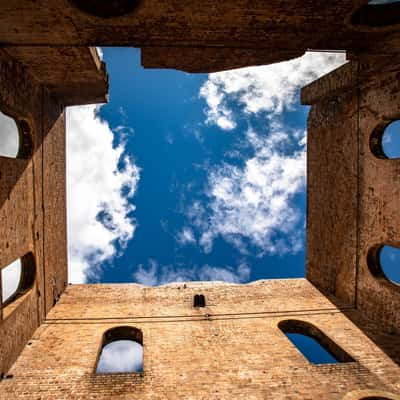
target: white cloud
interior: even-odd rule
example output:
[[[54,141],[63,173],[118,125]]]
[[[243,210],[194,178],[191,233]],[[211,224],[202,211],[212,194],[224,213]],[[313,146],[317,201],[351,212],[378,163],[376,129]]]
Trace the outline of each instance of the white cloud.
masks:
[[[212,77],[214,76],[211,74],[205,84],[201,87],[200,92],[201,97],[205,98],[208,106],[208,110],[206,111],[207,117],[206,123],[214,123],[218,125],[221,129],[226,130],[231,130],[235,128],[236,124],[233,118],[232,111],[227,108],[224,104],[224,95],[225,95],[218,82],[213,82]]]
[[[200,90],[200,96],[204,98],[207,104],[206,115],[208,124],[215,124],[224,130],[231,130],[237,127],[233,112],[229,107],[229,100],[235,100],[243,106],[246,113],[257,113],[261,111],[266,111],[272,115],[283,112],[284,108],[291,108],[297,100],[299,88],[343,64],[345,60],[344,54],[321,53],[310,52],[297,59],[271,65],[245,68],[211,74]]]
[[[143,370],[143,346],[136,342],[131,340],[119,340],[110,343],[103,348],[98,363],[96,373],[117,373],[140,372]]]
[[[196,240],[192,229],[189,227],[185,227],[181,230],[183,231],[178,232],[176,239],[179,244],[183,246],[189,244],[196,244]]]
[[[248,280],[250,275],[250,269],[248,265],[244,264],[240,264],[236,269],[228,268],[214,267],[206,265],[199,270],[198,274],[201,281],[220,281],[236,283],[244,282]]]
[[[0,156],[11,157],[15,158],[18,152],[19,146],[19,133],[17,125],[13,119],[4,114],[0,110]]]
[[[1,270],[2,288],[2,299],[3,303],[6,300],[16,292],[18,288],[21,276],[21,263],[20,259],[18,259]]]
[[[69,266],[69,280],[73,283],[84,282],[89,274],[95,274],[99,263],[112,259],[117,253],[116,242],[123,248],[133,236],[137,224],[131,214],[135,208],[129,201],[135,192],[139,178],[139,169],[131,160],[123,156],[125,144],[123,143],[116,147],[113,144],[114,135],[106,121],[101,120],[98,115],[98,106],[80,106],[67,108],[67,175]]]
[[[246,241],[258,248],[260,253],[280,254],[300,251],[302,244],[302,218],[301,211],[295,207],[293,200],[294,196],[305,188],[305,162],[306,154],[303,137],[296,131],[283,132],[275,127],[265,138],[251,130],[246,133],[247,140],[254,150],[254,156],[247,159],[242,167],[226,163],[210,169],[207,192],[209,203],[203,207],[198,201],[188,210],[188,218],[201,232],[200,244],[206,252],[210,252],[215,238],[220,236],[237,247],[244,255],[247,251]],[[299,149],[289,154],[284,153],[285,143],[290,143],[297,136]]]
[[[148,267],[145,267],[141,264],[133,275],[136,281],[141,284],[149,286],[153,286],[157,285],[158,281],[157,275],[158,271],[158,264],[155,260],[151,259],[150,259],[148,263]]]
[[[237,283],[248,281],[250,274],[250,268],[244,263],[240,264],[235,268],[230,266],[224,267],[217,267],[206,265],[200,267],[194,266],[189,269],[185,266],[174,267],[170,265],[159,265],[155,260],[150,259],[147,267],[140,264],[133,276],[136,282],[142,284],[149,286],[153,286],[165,284],[173,282],[204,281],[214,281],[216,280]]]
[[[249,245],[256,246],[259,255],[267,253],[274,254],[295,253],[302,249],[303,241],[303,216],[300,209],[295,207],[294,197],[305,190],[306,156],[306,135],[304,131],[282,125],[282,114],[287,110],[293,110],[298,100],[301,87],[343,64],[345,60],[344,54],[317,53],[313,52],[294,60],[266,66],[246,68],[210,74],[200,91],[200,96],[207,102],[206,117],[206,124],[215,124],[224,130],[233,130],[237,125],[236,119],[243,116],[247,119],[262,112],[269,130],[265,132],[257,132],[251,128],[247,130],[245,143],[252,151],[252,155],[244,159],[240,152],[230,154],[242,162],[233,164],[226,162],[209,168],[206,192],[208,199],[207,205],[196,201],[187,212],[188,219],[200,232],[199,243],[206,252],[211,252],[215,238],[220,236],[235,246],[244,254],[249,254]]]

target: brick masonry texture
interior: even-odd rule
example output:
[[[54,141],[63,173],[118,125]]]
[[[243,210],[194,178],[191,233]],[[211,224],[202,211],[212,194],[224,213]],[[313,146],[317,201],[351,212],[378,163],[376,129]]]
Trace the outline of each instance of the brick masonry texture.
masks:
[[[400,247],[400,160],[389,160],[376,153],[380,135],[388,123],[400,118],[399,50],[400,34],[399,23],[378,27],[351,24],[355,12],[367,6],[368,0],[326,0],[216,1],[141,0],[130,14],[105,19],[78,9],[79,0],[17,0],[0,2],[0,109],[28,129],[32,145],[26,157],[12,159],[0,156],[0,268],[29,253],[35,257],[36,271],[34,285],[11,303],[0,306],[0,400],[21,399],[299,399],[400,399],[400,289],[371,266],[371,251],[384,244]],[[108,78],[104,64],[90,45],[134,45],[142,48],[142,65],[152,68],[175,68],[193,72],[208,72],[280,61],[299,56],[307,49],[346,50],[349,63],[302,89],[302,102],[311,106],[308,120],[307,259],[307,279],[261,281],[243,286],[218,282],[175,284],[153,288],[136,285],[67,285],[67,257],[65,167],[65,106],[108,101]],[[143,332],[144,373],[97,375],[95,370],[104,332],[116,326],[134,326]],[[355,362],[321,365],[310,364],[277,327],[280,322],[290,319],[312,323],[351,356]],[[193,295],[205,294],[207,307],[193,308]],[[400,22],[400,4],[391,5],[390,17]],[[122,0],[104,3],[107,7],[122,4]]]
[[[30,342],[9,372],[14,377],[2,380],[0,398],[71,399],[229,399],[340,399],[353,390],[377,390],[395,393],[400,391],[399,367],[330,301],[305,279],[288,280],[262,281],[247,285],[182,283],[152,288],[135,285],[70,285],[59,302],[50,312],[46,321],[36,332]],[[114,326],[130,326],[138,328],[143,332],[144,356],[144,373],[99,375],[94,373],[103,333]],[[277,323],[288,318],[310,322],[319,328],[352,356],[356,362],[331,365],[314,365],[309,363],[278,328]],[[206,295],[207,307],[200,309],[193,308],[193,296],[200,293]],[[393,342],[393,336],[386,335],[387,343]]]
[[[378,132],[378,138],[390,122],[400,119],[400,86],[396,63],[388,69],[374,70],[372,76],[370,65],[351,62],[303,89],[303,102],[313,104],[308,119],[308,190],[307,241],[307,278],[322,290],[332,294],[349,304],[353,304],[368,317],[376,322],[383,331],[400,333],[400,286],[390,282],[382,276],[374,276],[367,262],[370,249],[385,244],[400,247],[400,159],[379,158],[371,151],[371,137]]]

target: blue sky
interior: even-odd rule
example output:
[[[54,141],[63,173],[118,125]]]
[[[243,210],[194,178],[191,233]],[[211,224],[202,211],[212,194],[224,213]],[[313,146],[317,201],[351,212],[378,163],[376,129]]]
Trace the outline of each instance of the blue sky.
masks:
[[[305,193],[306,121],[308,108],[299,105],[299,91],[302,86],[344,63],[343,54],[309,53],[299,59],[284,63],[211,74],[192,74],[171,70],[145,70],[140,65],[140,50],[131,48],[103,48],[103,56],[110,78],[110,101],[107,105],[69,108],[67,120],[70,278],[72,282],[135,282],[152,285],[185,280],[218,280],[241,282],[272,278],[303,277],[305,272]]]
[[[260,279],[303,277],[305,273],[306,149],[306,121],[308,108],[299,105],[299,88],[344,63],[344,54],[309,53],[299,59],[279,64],[209,74],[190,74],[169,70],[144,70],[140,65],[140,50],[129,48],[104,48],[102,52],[110,77],[110,99],[109,104],[72,107],[67,110],[67,163],[69,278],[72,283],[110,283],[135,282],[147,285],[155,285],[178,281],[215,280],[244,283]],[[18,131],[13,120],[0,113],[2,139],[0,153],[14,158],[18,149]],[[314,362],[333,362],[333,358],[308,338],[291,335],[290,339]],[[400,283],[400,250],[387,247],[381,253],[381,262],[389,279]],[[4,300],[17,290],[21,267],[18,259],[2,271]],[[400,157],[399,122],[389,127],[382,141],[387,157]],[[116,353],[140,360],[141,348],[129,349],[116,346],[103,359],[98,371],[108,371]],[[124,370],[131,367],[121,361],[115,367]]]

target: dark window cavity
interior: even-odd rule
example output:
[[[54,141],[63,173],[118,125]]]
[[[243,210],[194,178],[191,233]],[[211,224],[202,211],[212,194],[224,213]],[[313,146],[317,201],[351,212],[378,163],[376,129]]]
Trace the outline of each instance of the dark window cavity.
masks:
[[[201,294],[200,295],[196,294],[194,297],[194,301],[193,306],[197,308],[198,307],[206,307],[205,296]]]
[[[112,0],[114,1],[106,0],[71,0],[72,3],[82,11],[88,14],[98,17],[105,18],[118,17],[123,16],[132,12],[139,6],[141,0]]]
[[[29,253],[21,258],[2,268],[1,272],[2,294],[1,292],[2,305],[5,306],[18,298],[31,288],[35,280],[36,270],[34,258],[32,253]]]
[[[371,273],[376,277],[397,285],[400,285],[400,248],[387,245],[379,245],[371,248],[368,254],[368,266]]]
[[[278,326],[280,329],[310,363],[319,364],[350,362],[355,360],[319,329],[313,325],[307,322],[298,320],[286,320],[280,322]]]
[[[367,397],[363,397],[359,400],[393,400],[389,398],[388,397],[374,396],[373,396],[369,396]]]
[[[351,21],[353,25],[376,28],[390,26],[398,24],[400,21],[400,2],[393,0],[388,1],[382,0],[372,0],[367,4],[359,8],[352,16]]]
[[[136,328],[125,326],[112,328],[104,333],[101,351],[97,362],[96,373],[100,374],[121,373],[130,373],[143,372],[143,336],[141,331]]]

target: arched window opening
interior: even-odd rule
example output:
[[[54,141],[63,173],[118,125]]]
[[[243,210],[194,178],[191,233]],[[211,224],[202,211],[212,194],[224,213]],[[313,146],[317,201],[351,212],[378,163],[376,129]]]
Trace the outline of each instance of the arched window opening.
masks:
[[[384,27],[394,25],[400,23],[400,2],[395,0],[386,1],[384,0],[372,0],[367,4],[358,9],[352,16],[351,20],[352,24],[356,26],[375,27]]]
[[[356,400],[354,399],[363,400],[391,400],[400,399],[400,397],[397,396],[385,391],[365,390],[360,390],[362,391],[356,390],[358,391],[351,392],[346,395],[343,399],[344,400]]]
[[[280,329],[297,348],[310,363],[317,364],[327,364],[348,362],[352,362],[355,360],[349,355],[333,341],[328,337],[318,328],[308,322],[296,320],[286,320],[280,322],[278,326]]]
[[[377,157],[383,159],[400,159],[400,120],[397,120],[383,126],[379,126],[372,134],[370,138],[370,148],[372,153]]]
[[[32,252],[19,259],[16,260],[1,270],[1,275],[2,291],[1,298],[3,307],[18,298],[31,288],[35,280],[36,270],[34,258]]]
[[[194,297],[193,307],[194,306],[196,308],[201,307],[206,307],[205,296],[201,294],[201,295],[196,294]]]
[[[397,285],[400,285],[400,248],[387,245],[378,245],[371,248],[369,252],[367,261],[370,272],[376,277]]]
[[[32,139],[30,126],[26,121],[22,120],[18,121],[0,111],[0,156],[12,158],[28,159],[32,153]]]
[[[123,373],[128,373],[143,372],[143,339],[142,332],[138,329],[126,326],[109,329],[103,336],[102,349],[97,363],[96,372],[98,374]]]
[[[73,4],[77,7],[82,11],[86,13],[97,17],[106,18],[116,17],[123,16],[129,14],[135,10],[140,4],[140,0],[112,0],[114,1],[106,0],[71,0]]]
[[[369,397],[364,397],[359,400],[391,400],[390,398],[377,396],[367,396]]]

